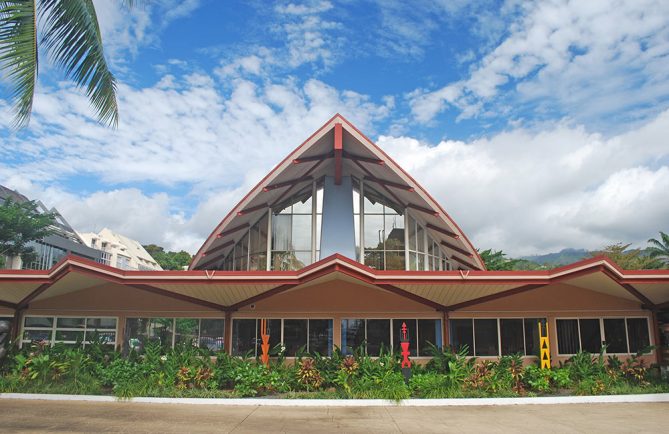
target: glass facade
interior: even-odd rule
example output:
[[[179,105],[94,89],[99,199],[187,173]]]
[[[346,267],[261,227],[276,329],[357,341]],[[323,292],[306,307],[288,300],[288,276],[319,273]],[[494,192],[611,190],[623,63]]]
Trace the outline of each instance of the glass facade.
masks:
[[[442,346],[442,324],[440,319],[343,319],[341,325],[342,353],[351,354],[359,348],[363,348],[371,356],[378,356],[383,351],[401,352],[400,339],[402,327],[405,323],[410,344],[410,356],[430,356],[430,343],[439,348]]]
[[[315,353],[326,356],[331,356],[333,347],[333,320],[329,319],[268,319],[267,330],[270,336],[270,353],[281,342],[285,348],[284,356],[289,357],[294,357],[302,352]],[[232,355],[256,357],[261,354],[261,336],[259,319],[232,319]]]
[[[558,340],[558,353],[562,355],[571,355],[582,351],[598,354],[604,344],[606,347],[605,352],[609,354],[633,354],[639,352],[647,352],[650,344],[649,326],[647,318],[624,318],[600,318],[556,319],[556,329]]]
[[[224,350],[224,319],[210,318],[159,318],[127,318],[125,326],[125,340],[124,344],[126,349],[141,352],[146,344],[150,341],[159,343],[163,347],[170,348],[176,345],[193,345],[213,351]]]
[[[67,345],[85,345],[93,341],[99,341],[105,344],[116,345],[117,318],[111,317],[64,317],[42,316],[25,316],[23,324],[23,331],[22,344],[28,344],[34,341],[47,341],[52,345],[56,343],[63,343]]]
[[[495,356],[519,354],[529,356],[538,356],[539,348],[538,322],[546,320],[542,318],[491,318],[477,319],[470,318],[466,319],[451,319],[449,323],[450,327],[450,344],[457,352],[466,347],[470,356]]]

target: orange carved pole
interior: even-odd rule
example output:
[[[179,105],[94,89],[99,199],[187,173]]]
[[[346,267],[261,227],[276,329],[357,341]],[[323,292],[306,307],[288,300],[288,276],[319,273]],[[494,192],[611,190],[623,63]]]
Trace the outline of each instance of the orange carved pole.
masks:
[[[261,347],[262,352],[261,357],[261,362],[269,369],[269,340],[270,336],[267,330],[267,319],[260,319],[261,323],[260,327],[261,337],[262,342]]]

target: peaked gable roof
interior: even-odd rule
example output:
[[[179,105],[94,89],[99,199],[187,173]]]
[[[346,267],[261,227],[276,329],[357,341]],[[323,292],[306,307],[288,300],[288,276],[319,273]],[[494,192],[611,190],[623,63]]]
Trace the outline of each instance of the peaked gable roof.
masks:
[[[383,151],[340,114],[336,114],[305,141],[294,150],[258,183],[223,219],[216,227],[193,258],[190,269],[205,269],[213,267],[220,262],[249,227],[265,212],[296,193],[310,181],[325,176],[355,176],[375,184],[375,188],[398,204],[411,210],[424,224],[435,240],[439,241],[454,263],[463,269],[485,270],[485,265],[475,249],[464,233],[443,208],[406,172]]]

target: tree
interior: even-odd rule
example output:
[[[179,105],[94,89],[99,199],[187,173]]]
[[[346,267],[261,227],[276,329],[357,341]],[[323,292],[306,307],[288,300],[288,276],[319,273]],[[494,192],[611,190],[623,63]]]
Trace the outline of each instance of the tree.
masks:
[[[192,257],[189,253],[183,250],[178,252],[170,251],[165,251],[163,247],[153,244],[143,246],[144,248],[158,263],[164,270],[182,270],[190,264]]]
[[[656,269],[662,266],[660,261],[639,249],[628,249],[631,244],[616,243],[616,244],[606,246],[601,250],[590,252],[590,256],[593,257],[604,255],[611,259],[620,267],[627,270],[648,269]]]
[[[663,266],[669,268],[669,234],[660,231],[660,237],[661,241],[653,238],[649,239],[648,243],[652,245],[646,249],[650,257],[654,258],[663,264]]]
[[[27,245],[29,242],[39,240],[52,233],[51,225],[55,222],[55,213],[39,213],[37,204],[33,201],[21,202],[16,202],[9,197],[0,208],[0,257],[9,256],[20,256],[24,263],[34,260],[34,252],[33,248]]]
[[[506,254],[501,250],[497,251],[493,251],[492,249],[487,249],[479,252],[480,258],[484,261],[487,270],[514,270],[516,265],[520,260],[514,259],[506,258]]]
[[[29,123],[39,68],[38,53],[41,47],[47,52],[59,68],[80,87],[85,87],[87,95],[101,123],[115,127],[118,122],[118,109],[116,97],[116,81],[105,60],[101,35],[93,0],[0,0],[0,72],[4,72],[11,87],[11,98],[14,104],[15,117],[14,122],[17,127],[24,127]],[[127,0],[123,2],[131,6],[133,1]],[[42,36],[38,42],[38,33]]]

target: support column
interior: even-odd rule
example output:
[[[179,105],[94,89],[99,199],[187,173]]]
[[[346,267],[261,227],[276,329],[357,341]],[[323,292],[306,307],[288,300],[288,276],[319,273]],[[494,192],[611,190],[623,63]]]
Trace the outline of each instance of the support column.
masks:
[[[661,347],[660,348],[661,342],[661,336],[657,314],[657,310],[651,310],[651,318],[653,335],[653,339],[655,348],[656,356],[656,361],[658,364],[662,364],[664,360],[663,359],[663,353]]]
[[[228,311],[225,311],[224,322],[224,348],[225,352],[231,355],[232,341],[232,312]]]
[[[16,309],[13,318],[11,326],[11,337],[12,343],[16,343],[19,338],[21,327],[22,322],[23,314],[27,306],[25,307]]]
[[[443,349],[450,347],[450,332],[449,315],[448,311],[444,310],[442,318],[442,335]]]

